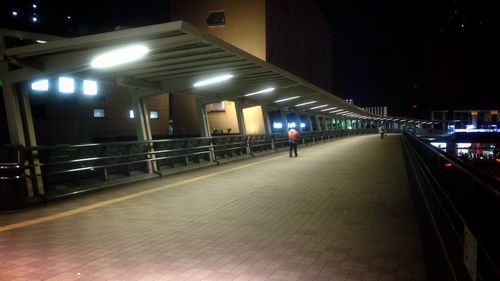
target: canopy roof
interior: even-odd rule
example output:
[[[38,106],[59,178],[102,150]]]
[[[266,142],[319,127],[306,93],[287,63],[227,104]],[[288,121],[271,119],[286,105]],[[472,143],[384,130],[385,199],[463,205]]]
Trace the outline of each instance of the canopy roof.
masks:
[[[264,105],[270,108],[307,111],[314,115],[323,110],[322,114],[329,115],[340,114],[358,118],[381,119],[392,119],[373,115],[354,105],[348,103],[343,99],[273,65],[265,62],[211,35],[206,33],[183,21],[172,22],[73,38],[56,39],[45,44],[36,44],[6,49],[4,53],[6,59],[11,63],[18,65],[19,69],[11,73],[11,81],[18,82],[67,74],[79,77],[94,77],[103,82],[115,83],[123,86],[148,89],[151,94],[163,93],[188,94],[202,97],[210,103],[224,100],[242,101],[245,107],[256,105]],[[134,44],[142,44],[151,49],[145,57],[137,61],[106,69],[95,69],[90,66],[91,60],[101,53]],[[197,88],[192,86],[195,82],[222,74],[232,74],[233,78],[225,82]],[[271,87],[276,89],[272,92],[247,96],[246,94],[262,90]],[[275,101],[298,96],[296,99],[280,102]],[[296,105],[312,101],[316,103],[297,107]],[[310,109],[322,105],[328,105],[317,109]],[[345,111],[338,112],[339,108]]]

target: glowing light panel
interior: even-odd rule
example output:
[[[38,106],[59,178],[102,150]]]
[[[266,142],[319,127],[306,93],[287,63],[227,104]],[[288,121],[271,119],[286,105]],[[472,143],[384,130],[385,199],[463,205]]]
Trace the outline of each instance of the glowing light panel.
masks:
[[[192,86],[196,87],[199,87],[217,83],[225,81],[230,79],[234,77],[233,75],[229,74],[224,74],[226,75],[222,75],[218,76],[208,79],[197,82]]]
[[[86,95],[97,95],[98,89],[97,82],[93,80],[84,80],[83,83],[83,93]]]
[[[274,101],[277,103],[286,101],[296,99],[301,97],[299,96],[293,96],[295,97],[291,97],[278,100]]]
[[[64,93],[70,94],[74,93],[75,89],[75,82],[73,78],[65,77],[59,77],[58,83],[59,85],[59,92]]]
[[[283,123],[279,122],[275,122],[277,121],[273,122],[273,128],[276,129],[282,129],[283,127]]]
[[[297,107],[303,106],[315,103],[318,101],[309,101],[311,102],[307,102],[295,105]]]
[[[249,96],[265,93],[271,92],[275,90],[275,88],[268,88],[255,92],[246,94],[243,96]]]
[[[94,68],[107,68],[135,61],[140,59],[146,55],[150,50],[150,49],[143,45],[134,45],[132,46],[124,47],[104,53],[94,58],[91,62],[91,66]]]
[[[48,91],[49,85],[49,81],[46,79],[42,79],[44,80],[39,80],[32,83],[31,85],[31,89],[37,91]]]

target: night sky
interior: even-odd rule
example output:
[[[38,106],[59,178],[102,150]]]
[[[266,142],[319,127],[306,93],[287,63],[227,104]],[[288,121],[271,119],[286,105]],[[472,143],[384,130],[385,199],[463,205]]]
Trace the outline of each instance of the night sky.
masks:
[[[331,24],[333,36],[333,90],[337,96],[353,99],[357,106],[388,106],[390,115],[428,118],[430,109],[500,109],[500,92],[497,85],[500,80],[500,1],[478,0],[407,0],[403,1],[389,0],[366,1],[317,0]],[[90,1],[10,1],[2,5],[1,26],[69,36],[109,31],[118,26],[139,26],[169,21],[169,2],[153,0],[129,1],[100,1],[98,5]],[[35,12],[39,19],[38,23],[30,22]],[[13,9],[20,9],[17,17],[12,16]],[[37,8],[31,6],[36,2]]]

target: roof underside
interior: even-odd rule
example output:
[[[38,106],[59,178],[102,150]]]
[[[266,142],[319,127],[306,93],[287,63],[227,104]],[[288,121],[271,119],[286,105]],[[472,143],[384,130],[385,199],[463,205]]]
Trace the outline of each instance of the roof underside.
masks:
[[[242,101],[244,106],[263,105],[275,109],[304,110],[315,114],[321,110],[334,107],[345,110],[358,117],[376,117],[332,94],[304,80],[255,57],[217,38],[205,33],[182,21],[167,23],[106,33],[52,41],[46,43],[8,49],[4,50],[8,60],[23,68],[32,70],[26,80],[41,77],[49,77],[63,74],[69,74],[79,77],[94,77],[101,81],[126,85],[154,89],[153,93],[161,93],[188,94],[203,97],[208,103],[225,100]],[[97,55],[105,51],[136,43],[144,44],[151,50],[148,55],[139,61],[104,70],[97,70],[90,67],[90,61]],[[200,88],[193,88],[194,83],[205,78],[228,73],[234,75],[233,79],[222,83]],[[271,87],[276,88],[274,92],[246,97],[243,95]],[[300,95],[299,99],[276,103],[277,100],[288,98]],[[293,108],[297,104],[315,101],[314,105]],[[309,108],[325,104],[329,106],[316,109]],[[329,111],[323,111],[326,116]]]

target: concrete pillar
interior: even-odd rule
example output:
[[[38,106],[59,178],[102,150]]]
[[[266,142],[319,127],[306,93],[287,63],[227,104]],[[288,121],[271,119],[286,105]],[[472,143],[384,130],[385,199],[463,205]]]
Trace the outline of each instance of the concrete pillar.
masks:
[[[140,89],[129,88],[129,92],[133,113],[134,111],[134,119],[136,127],[136,134],[139,141],[152,141],[152,135],[150,125],[148,110],[143,97]],[[151,173],[157,169],[155,161],[149,161],[147,167],[147,172]],[[152,146],[148,145],[148,152],[153,152],[154,150]],[[153,155],[151,158],[154,159]]]
[[[264,123],[265,134],[270,134],[272,131],[272,126],[271,121],[268,114],[269,110],[266,107],[262,106],[261,105],[261,109]]]
[[[294,114],[295,117],[296,129],[298,132],[303,132],[303,129],[301,125],[302,121],[301,123],[300,113],[296,112]]]
[[[196,98],[196,108],[199,121],[200,125],[200,133],[201,137],[210,137],[211,135],[209,131],[208,121],[205,109],[205,101],[199,98]]]
[[[312,116],[311,118],[310,114],[306,114],[307,119],[308,121],[309,131],[311,132],[315,131],[313,129]]]
[[[323,129],[323,125],[322,127],[321,121],[318,115],[314,115],[314,117],[316,121],[318,131],[322,131]]]
[[[242,104],[239,102],[235,101],[235,106],[237,121],[239,129],[240,135],[246,135],[246,129],[245,124],[243,111]]]
[[[29,96],[29,92],[27,88],[22,88],[19,97],[19,102],[21,111],[24,130],[26,147],[33,147],[37,146],[36,136],[34,126]],[[31,184],[32,188],[28,188],[28,196],[30,197],[34,196],[33,192],[33,188],[36,188],[38,194],[45,194],[41,172],[39,157],[38,151],[31,150],[27,156],[30,158],[29,163],[32,167],[29,172],[29,174],[35,176],[31,178],[32,183]]]

